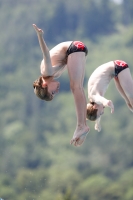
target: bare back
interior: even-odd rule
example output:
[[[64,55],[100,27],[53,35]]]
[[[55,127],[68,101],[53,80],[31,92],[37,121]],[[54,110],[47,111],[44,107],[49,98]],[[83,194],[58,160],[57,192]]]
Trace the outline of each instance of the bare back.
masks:
[[[109,83],[114,76],[115,73],[114,68],[114,62],[112,61],[109,62],[102,65],[97,68],[96,69],[92,74],[89,79],[88,84],[88,94],[89,98],[93,98],[93,95],[97,95],[98,94],[102,96],[104,96],[105,93],[109,84]]]

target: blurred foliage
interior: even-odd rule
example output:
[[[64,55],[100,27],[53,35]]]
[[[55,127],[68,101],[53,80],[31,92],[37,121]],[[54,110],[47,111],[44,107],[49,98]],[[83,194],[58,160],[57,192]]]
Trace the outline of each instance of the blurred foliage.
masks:
[[[0,158],[0,197],[5,200],[32,200],[36,199],[57,200],[133,200],[133,147],[132,113],[127,108],[125,103],[116,90],[112,81],[106,94],[107,98],[112,99],[115,106],[115,112],[112,116],[109,109],[106,109],[105,114],[102,118],[102,131],[99,133],[94,130],[94,123],[87,121],[91,130],[87,137],[85,142],[80,148],[76,148],[70,145],[70,140],[73,134],[76,123],[76,117],[73,97],[70,91],[69,81],[67,71],[60,78],[61,85],[60,92],[52,102],[44,102],[36,98],[33,92],[32,83],[40,74],[39,67],[42,57],[37,38],[32,25],[34,23],[44,30],[44,36],[49,47],[50,48],[59,42],[70,40],[81,40],[85,42],[89,51],[87,59],[86,72],[84,84],[85,92],[87,98],[87,82],[90,75],[96,67],[108,61],[118,59],[125,60],[129,65],[133,76],[133,69],[132,65],[133,61],[133,28],[132,24],[133,14],[133,0],[123,0],[122,3],[118,4],[110,0],[72,0],[63,1],[61,0],[21,0],[17,1],[13,0],[0,1],[0,19],[1,29],[0,52],[1,57],[0,68]]]

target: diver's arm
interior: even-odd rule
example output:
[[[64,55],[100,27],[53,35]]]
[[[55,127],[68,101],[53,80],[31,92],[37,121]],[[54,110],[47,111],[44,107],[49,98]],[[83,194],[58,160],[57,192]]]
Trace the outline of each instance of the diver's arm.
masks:
[[[95,122],[95,131],[96,129],[99,133],[101,130],[101,124],[100,126],[101,115]]]
[[[50,57],[49,50],[43,38],[43,30],[38,28],[34,23],[33,26],[37,34],[39,43],[40,45],[41,50],[43,55],[43,59],[41,65],[41,72],[43,76],[52,76],[53,74],[53,70]]]
[[[114,106],[112,101],[107,99],[102,96],[98,95],[93,95],[92,97],[92,101],[98,104],[101,104],[105,107],[110,107],[111,109],[111,113],[115,112],[114,111]]]

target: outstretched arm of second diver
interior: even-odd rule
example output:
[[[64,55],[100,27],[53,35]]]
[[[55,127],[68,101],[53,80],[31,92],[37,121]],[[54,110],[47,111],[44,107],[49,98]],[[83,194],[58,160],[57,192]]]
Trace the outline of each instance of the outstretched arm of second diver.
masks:
[[[101,115],[95,122],[95,131],[96,129],[99,133],[101,130],[101,124],[100,126]]]
[[[114,111],[114,106],[112,101],[110,100],[108,100],[102,96],[98,95],[93,95],[93,98],[92,98],[95,103],[99,104],[103,104],[104,107],[110,107],[111,109],[111,113],[115,112]]]

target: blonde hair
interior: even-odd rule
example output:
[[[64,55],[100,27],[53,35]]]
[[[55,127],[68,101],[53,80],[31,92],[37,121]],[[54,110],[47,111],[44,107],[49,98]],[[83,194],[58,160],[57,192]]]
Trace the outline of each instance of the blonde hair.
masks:
[[[92,121],[95,121],[97,118],[97,111],[99,110],[93,107],[94,103],[95,102],[90,102],[88,107],[88,104],[87,107],[86,118]]]
[[[44,89],[42,86],[42,76],[41,76],[36,80],[35,80],[33,84],[34,92],[38,98],[42,99],[40,100],[50,101],[54,98],[53,97],[48,91],[47,85]]]

